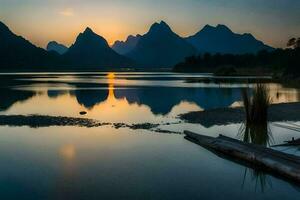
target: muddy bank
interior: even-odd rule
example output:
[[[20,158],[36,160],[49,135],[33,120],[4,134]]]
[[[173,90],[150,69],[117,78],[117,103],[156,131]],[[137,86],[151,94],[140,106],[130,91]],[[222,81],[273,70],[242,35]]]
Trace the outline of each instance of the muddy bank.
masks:
[[[234,123],[242,123],[245,119],[245,113],[243,108],[221,108],[219,109],[215,109],[202,111],[192,112],[180,115],[180,119],[184,120],[190,123],[198,123],[206,127],[209,127],[215,125],[224,125]],[[290,103],[274,104],[270,106],[269,110],[268,119],[270,122],[291,121],[300,121],[300,102],[295,103]]]
[[[150,130],[154,132],[162,133],[177,134],[182,134],[179,132],[159,129],[158,126],[163,125],[170,125],[174,123],[159,124],[145,123],[136,124],[116,123],[101,122],[97,120],[84,118],[79,118],[59,116],[35,115],[0,115],[0,126],[12,126],[16,127],[21,126],[27,126],[33,128],[38,128],[54,126],[72,126],[92,128],[92,127],[111,126],[116,129],[123,128],[128,128],[134,130],[140,130],[138,129],[146,130]]]

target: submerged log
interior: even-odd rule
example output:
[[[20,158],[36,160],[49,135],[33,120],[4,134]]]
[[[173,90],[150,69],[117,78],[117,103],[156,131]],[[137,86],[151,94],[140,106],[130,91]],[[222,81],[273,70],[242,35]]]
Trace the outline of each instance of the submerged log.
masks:
[[[221,135],[216,138],[200,135],[189,131],[185,131],[186,139],[202,146],[208,149],[217,153],[221,153],[227,156],[244,161],[248,162],[250,164],[264,169],[282,177],[287,178],[300,184],[300,157],[293,155],[285,153],[261,146],[247,143]]]

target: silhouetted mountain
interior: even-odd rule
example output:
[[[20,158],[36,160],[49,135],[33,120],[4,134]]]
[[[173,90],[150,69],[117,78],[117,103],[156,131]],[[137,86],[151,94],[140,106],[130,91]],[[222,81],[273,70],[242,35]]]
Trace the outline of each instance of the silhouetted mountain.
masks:
[[[61,55],[67,52],[68,48],[65,46],[56,42],[57,41],[52,41],[50,42],[49,42],[46,49],[48,50],[46,51],[54,51],[60,54]]]
[[[125,57],[120,55],[110,48],[106,40],[102,37],[94,33],[90,28],[86,28],[86,30],[82,33],[80,33],[75,42],[64,55],[71,63],[72,66],[83,67],[112,67],[110,66],[117,67],[128,66],[132,64],[131,60]]]
[[[126,55],[131,58],[139,64],[144,67],[169,67],[174,65],[179,62],[184,60],[185,57],[193,55],[196,51],[194,47],[187,42],[172,31],[170,27],[164,22],[162,22],[153,24],[150,29],[149,32],[142,36],[139,40],[135,48]]]
[[[206,25],[203,29],[194,35],[185,39],[192,45],[197,48],[198,52],[203,53],[225,53],[238,54],[251,53],[255,53],[261,50],[273,50],[273,48],[264,44],[264,43],[254,38],[251,34],[247,33],[245,34],[241,34],[233,33],[227,26],[223,25],[218,25],[215,27],[208,25]]]
[[[45,66],[53,66],[60,62],[60,59],[57,53],[51,52],[47,52],[46,50],[37,47],[22,37],[18,36],[11,32],[7,26],[0,21],[0,70],[7,70],[7,69],[11,70],[16,69],[21,70],[25,68],[37,69],[38,66],[40,71]]]
[[[113,44],[112,49],[116,51],[118,53],[122,55],[124,55],[128,53],[132,50],[134,49],[134,48],[137,44],[141,36],[141,35],[137,34],[139,35],[134,36],[130,35],[125,42],[123,41],[117,41]]]

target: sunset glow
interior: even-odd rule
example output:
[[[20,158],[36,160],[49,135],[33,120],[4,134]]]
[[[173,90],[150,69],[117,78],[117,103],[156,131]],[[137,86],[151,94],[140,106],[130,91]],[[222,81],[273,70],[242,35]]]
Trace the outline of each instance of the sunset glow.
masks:
[[[48,42],[52,40],[60,42],[69,46],[73,43],[77,35],[81,32],[88,26],[92,28],[96,33],[104,37],[110,45],[117,40],[125,40],[128,35],[143,34],[148,30],[150,25],[156,21],[164,20],[168,22],[176,33],[182,36],[186,36],[194,34],[198,31],[206,24],[216,25],[217,24],[225,24],[231,28],[236,32],[250,32],[259,39],[275,47],[284,47],[288,38],[294,37],[300,32],[299,15],[300,1],[288,0],[265,1],[249,0],[220,1],[190,0],[183,1],[177,0],[167,0],[159,1],[139,0],[123,1],[87,0],[83,1],[77,0],[46,0],[42,1],[34,0],[25,0],[20,2],[15,0],[1,0],[0,15],[0,20],[3,21],[13,29],[16,33],[25,37],[30,40],[38,46],[45,47]]]

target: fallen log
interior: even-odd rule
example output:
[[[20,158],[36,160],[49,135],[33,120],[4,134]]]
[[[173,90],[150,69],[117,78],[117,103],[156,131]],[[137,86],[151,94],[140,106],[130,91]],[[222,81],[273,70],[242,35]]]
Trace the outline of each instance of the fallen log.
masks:
[[[281,177],[289,179],[298,183],[300,183],[300,157],[293,155],[285,153],[261,146],[247,143],[234,139],[221,135],[216,138],[201,135],[188,131],[184,131],[185,138],[203,147],[216,153],[220,153],[233,158],[238,159],[244,162],[247,162],[252,165],[263,169]]]

